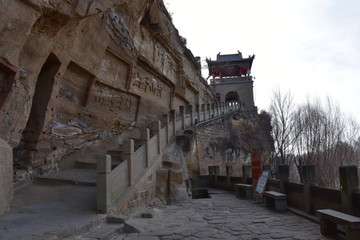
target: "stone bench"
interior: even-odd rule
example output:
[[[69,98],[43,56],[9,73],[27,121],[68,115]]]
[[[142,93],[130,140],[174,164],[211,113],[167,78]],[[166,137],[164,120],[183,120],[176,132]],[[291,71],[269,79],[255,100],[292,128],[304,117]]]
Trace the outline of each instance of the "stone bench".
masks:
[[[251,199],[253,199],[253,186],[249,184],[235,184],[236,192],[236,196],[240,198]]]
[[[338,231],[337,224],[342,225],[345,229],[346,240],[360,240],[360,218],[330,209],[323,209],[321,210],[317,210],[316,213],[320,220],[320,226],[321,234],[326,236],[327,235],[337,235]]]
[[[287,195],[285,194],[273,191],[265,191],[263,195],[265,200],[265,203],[266,207],[271,208],[278,212],[286,211],[287,209]]]

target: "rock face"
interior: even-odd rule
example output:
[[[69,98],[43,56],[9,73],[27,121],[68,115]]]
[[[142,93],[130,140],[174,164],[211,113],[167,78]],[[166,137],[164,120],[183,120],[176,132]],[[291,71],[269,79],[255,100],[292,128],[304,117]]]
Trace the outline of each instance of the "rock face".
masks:
[[[161,0],[83,0],[79,1],[67,0],[0,0],[0,135],[14,150],[14,162],[16,170],[34,174],[45,173],[56,169],[64,155],[74,150],[82,148],[83,144],[93,141],[105,139],[134,126],[150,126],[153,120],[158,120],[171,109],[178,111],[180,105],[197,104],[212,101],[212,93],[200,74],[201,67],[198,61],[185,46]]]
[[[251,152],[257,152],[261,153],[261,160],[262,164],[268,164],[273,146],[273,141],[270,134],[271,127],[270,124],[270,119],[266,113],[245,113],[234,115],[232,118],[222,118],[208,124],[197,126],[196,133],[190,134],[185,134],[187,141],[180,141],[182,149],[187,149],[184,154],[185,156],[190,179],[197,175],[209,175],[208,166],[219,166],[219,175],[226,176],[226,166],[232,166],[232,176],[242,176],[242,165],[251,165]]]
[[[0,198],[0,215],[4,213],[10,206],[10,203],[12,199],[13,195],[12,172],[13,172],[12,157],[12,150],[8,144],[0,138],[0,153],[1,151],[0,158],[0,193],[1,191]]]

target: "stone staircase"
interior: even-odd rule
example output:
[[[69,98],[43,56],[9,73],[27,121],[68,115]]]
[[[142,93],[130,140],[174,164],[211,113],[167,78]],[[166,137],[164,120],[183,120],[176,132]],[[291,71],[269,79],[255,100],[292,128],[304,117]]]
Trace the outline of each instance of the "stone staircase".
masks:
[[[104,142],[98,143],[91,145],[84,149],[82,149],[72,153],[63,160],[59,167],[59,171],[50,175],[42,176],[37,177],[37,180],[43,183],[51,185],[54,184],[69,184],[85,186],[91,186],[96,187],[97,165],[97,156],[107,154],[112,157],[112,170],[122,162],[121,158],[122,148],[122,144],[108,144],[108,142],[117,142],[117,137],[112,138],[114,139],[110,139]],[[106,146],[107,144],[110,146]]]

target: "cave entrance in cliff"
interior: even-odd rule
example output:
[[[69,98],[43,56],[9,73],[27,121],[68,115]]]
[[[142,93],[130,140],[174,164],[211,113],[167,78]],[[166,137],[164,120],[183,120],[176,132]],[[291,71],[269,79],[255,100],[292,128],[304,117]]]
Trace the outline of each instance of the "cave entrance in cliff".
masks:
[[[55,80],[55,76],[59,69],[61,65],[60,61],[55,55],[51,53],[48,57],[43,66],[38,76],[33,97],[31,111],[25,128],[22,133],[22,137],[20,142],[18,148],[17,156],[14,156],[14,160],[21,165],[28,165],[32,163],[32,153],[36,152],[35,148],[41,134],[43,130],[47,108],[52,92]]]
[[[233,91],[229,92],[228,92],[225,97],[225,101],[238,101],[239,99],[239,94],[237,92]]]

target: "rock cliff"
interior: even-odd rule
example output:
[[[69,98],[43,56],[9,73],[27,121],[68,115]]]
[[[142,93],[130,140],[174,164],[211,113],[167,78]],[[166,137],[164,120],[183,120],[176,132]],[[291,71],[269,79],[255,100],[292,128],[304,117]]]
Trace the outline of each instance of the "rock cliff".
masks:
[[[161,0],[0,0],[0,137],[7,141],[14,150],[15,171],[25,171],[25,175],[34,175],[55,171],[64,156],[94,141],[104,140],[134,127],[151,126],[152,121],[158,120],[171,109],[178,110],[180,105],[195,104],[212,101],[212,93],[200,74],[201,67],[198,61],[185,46]]]

